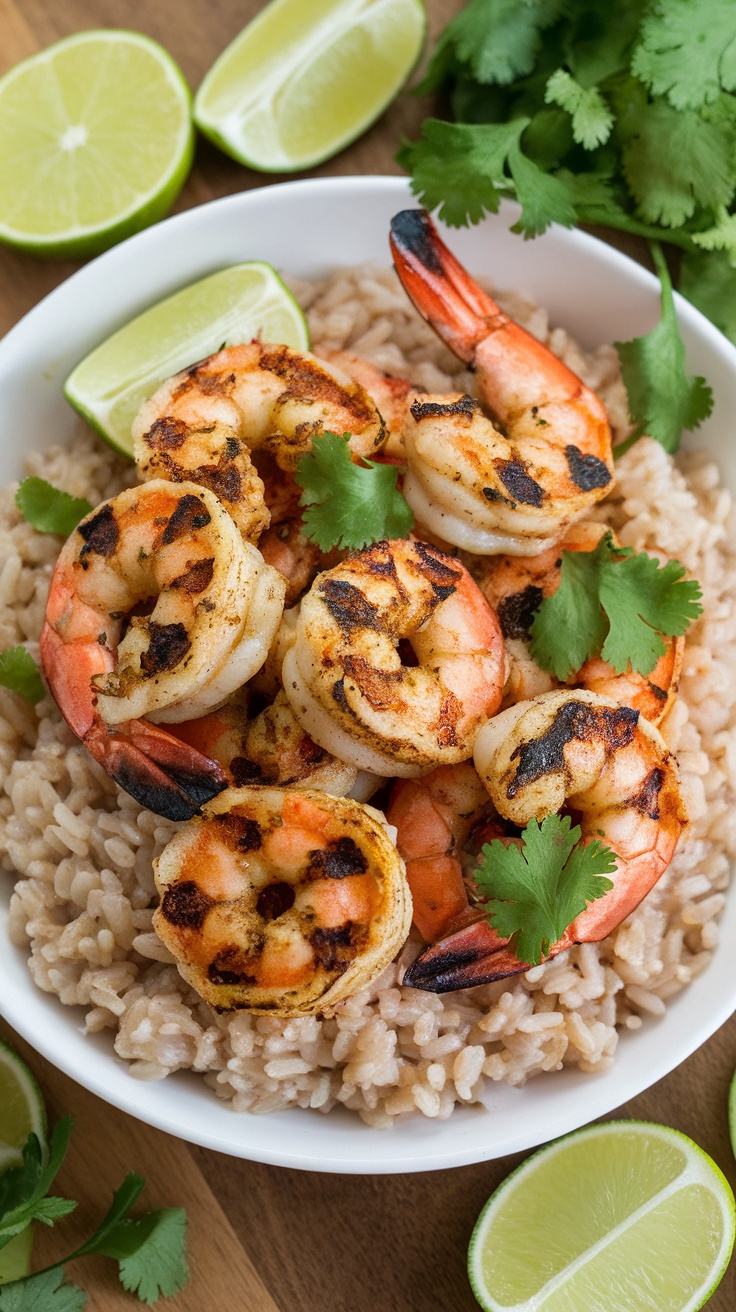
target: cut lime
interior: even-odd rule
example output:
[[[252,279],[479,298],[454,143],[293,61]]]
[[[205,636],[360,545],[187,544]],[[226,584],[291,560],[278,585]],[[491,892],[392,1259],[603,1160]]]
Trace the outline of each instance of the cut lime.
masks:
[[[279,0],[273,0],[224,51],[204,79],[195,97],[194,114],[197,125],[216,145],[246,165],[264,171],[287,171],[308,168],[334,155],[363,132],[381,114],[407,80],[419,56],[427,23],[421,0]]]
[[[22,1148],[31,1132],[35,1133],[45,1148],[47,1137],[47,1121],[43,1095],[37,1082],[28,1067],[9,1045],[0,1038],[0,1171],[16,1162],[8,1158],[8,1153],[16,1152]]]
[[[266,263],[250,262],[227,268],[185,288],[141,314],[100,345],[77,365],[63,387],[68,400],[118,452],[132,457],[131,423],[140,407],[165,379],[226,345],[240,344],[257,337],[264,341],[282,343],[299,350],[308,349],[309,337],[303,312],[273,268]]]
[[[177,65],[159,44],[140,34],[121,30],[80,31],[14,66],[0,81],[0,240],[40,255],[84,256],[96,253],[162,217],[174,202],[191,166],[193,151],[190,92]]]
[[[30,1273],[31,1256],[33,1243],[33,1226],[29,1224],[4,1247],[0,1251],[0,1285],[21,1279]]]
[[[650,1123],[623,1121],[592,1126],[547,1146],[527,1160],[490,1196],[471,1237],[468,1265],[470,1281],[477,1300],[487,1312],[591,1312],[592,1308],[614,1312],[694,1312],[707,1300],[725,1271],[734,1243],[734,1197],[718,1166],[692,1141],[676,1130]]]

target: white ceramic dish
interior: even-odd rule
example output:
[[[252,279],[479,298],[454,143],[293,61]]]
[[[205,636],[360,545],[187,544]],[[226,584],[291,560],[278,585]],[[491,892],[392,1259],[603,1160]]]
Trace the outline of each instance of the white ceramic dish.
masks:
[[[736,1008],[736,898],[732,897],[722,920],[722,942],[708,970],[670,1003],[665,1017],[623,1035],[613,1067],[597,1077],[570,1070],[535,1078],[523,1089],[490,1085],[486,1107],[461,1108],[441,1124],[416,1115],[387,1133],[369,1129],[354,1115],[337,1110],[326,1116],[298,1109],[263,1117],[232,1113],[195,1075],[175,1075],[160,1083],[142,1083],[130,1077],[106,1036],[84,1037],[82,1010],[66,1008],[31,984],[24,953],[8,944],[6,925],[11,879],[0,874],[0,1012],[38,1051],[80,1083],[127,1112],[191,1142],[248,1159],[304,1169],[358,1173],[417,1171],[462,1165],[530,1148],[606,1114],[665,1075],[704,1042]],[[88,265],[45,299],[0,342],[0,480],[19,477],[24,449],[43,447],[69,437],[77,421],[61,394],[62,380],[83,355],[133,315],[179,287],[231,263],[259,258],[300,276],[320,276],[333,267],[368,260],[388,264],[388,221],[395,212],[415,203],[404,179],[367,177],[300,181],[248,192],[186,212],[132,238]],[[588,347],[643,334],[658,317],[658,285],[653,276],[615,250],[585,234],[556,228],[530,243],[509,232],[514,207],[504,206],[501,213],[473,229],[452,232],[450,245],[473,272],[485,272],[497,285],[518,288],[549,308],[552,322],[563,325]],[[736,350],[690,304],[677,300],[690,371],[707,375],[717,399],[712,417],[696,437],[717,455],[726,483],[736,492],[736,444],[731,441],[731,418],[736,412]]]

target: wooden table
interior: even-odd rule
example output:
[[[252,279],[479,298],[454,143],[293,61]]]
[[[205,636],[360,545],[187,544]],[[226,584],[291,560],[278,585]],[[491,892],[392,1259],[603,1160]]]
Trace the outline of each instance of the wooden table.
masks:
[[[425,1174],[362,1178],[297,1172],[240,1161],[187,1145],[112,1108],[80,1088],[19,1042],[46,1094],[52,1119],[72,1110],[76,1124],[68,1159],[58,1179],[58,1191],[80,1200],[78,1212],[37,1243],[45,1262],[73,1249],[76,1235],[92,1229],[127,1170],[136,1169],[149,1180],[144,1199],[150,1206],[185,1204],[189,1216],[192,1277],[188,1288],[164,1305],[174,1312],[396,1312],[470,1312],[477,1307],[464,1275],[467,1240],[482,1202],[520,1158]],[[85,28],[107,26],[138,29],[161,41],[178,61],[193,88],[228,41],[264,4],[259,0],[0,0],[0,73],[21,58],[59,38]],[[736,1057],[736,1019],[732,1019],[699,1051],[665,1079],[620,1109],[618,1115],[661,1121],[691,1135],[716,1161],[735,1186],[736,1174],[727,1128],[727,1092]],[[393,157],[402,133],[415,138],[429,102],[404,93],[362,140],[314,172],[321,175],[400,173]],[[47,263],[0,249],[0,333],[6,330],[77,267],[71,263]],[[280,179],[249,172],[201,141],[194,167],[176,209]],[[90,1292],[89,1312],[115,1312],[137,1305],[119,1286],[112,1262],[87,1258],[69,1273]],[[712,1312],[731,1312],[736,1304],[736,1267],[734,1263],[708,1305]],[[432,36],[461,8],[461,0],[426,0]],[[635,242],[613,239],[641,259],[647,256]]]

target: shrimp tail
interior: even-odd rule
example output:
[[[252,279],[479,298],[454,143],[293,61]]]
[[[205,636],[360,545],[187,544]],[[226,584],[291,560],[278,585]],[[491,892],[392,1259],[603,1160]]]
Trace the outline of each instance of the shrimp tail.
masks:
[[[496,981],[529,969],[529,963],[522,963],[509,946],[509,940],[501,938],[486,920],[482,919],[446,935],[440,940],[424,949],[409,967],[403,976],[403,984],[429,992],[442,993],[469,988]]]
[[[477,344],[489,335],[497,318],[504,324],[505,318],[497,305],[474,280],[445,245],[428,213],[423,208],[400,211],[391,221],[390,245],[397,273],[407,293],[420,313],[460,359],[471,363]]]
[[[69,726],[110,777],[140,804],[170,820],[188,820],[198,813],[202,805],[224,789],[228,782],[227,775],[219,764],[158,726],[138,718],[113,729],[105,726],[96,712],[93,699],[89,695],[92,678],[106,669],[112,662],[110,655],[98,644],[80,643],[68,650],[51,626],[46,622],[41,634],[40,647],[43,665],[50,688]]]

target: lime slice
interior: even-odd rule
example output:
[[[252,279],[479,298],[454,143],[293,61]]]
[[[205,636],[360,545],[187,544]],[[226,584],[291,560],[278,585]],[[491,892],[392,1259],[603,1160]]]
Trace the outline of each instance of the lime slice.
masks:
[[[0,240],[34,253],[57,256],[85,256],[99,252],[164,215],[179,192],[191,165],[194,150],[190,92],[178,67],[161,45],[138,33],[108,30],[80,32],[51,46],[13,67],[0,81]]]
[[[204,79],[195,98],[194,114],[197,125],[221,149],[246,165],[264,171],[287,171],[307,168],[332,156],[362,133],[387,107],[409,76],[421,52],[426,23],[422,0],[280,0],[273,0],[224,51]]]
[[[7,1156],[21,1150],[29,1135],[35,1132],[44,1148],[47,1140],[47,1121],[43,1095],[37,1082],[27,1066],[10,1046],[0,1038],[0,1171],[16,1162]]]
[[[78,364],[63,386],[67,399],[118,452],[132,457],[131,423],[141,405],[166,378],[223,347],[258,339],[287,345],[299,350],[308,349],[309,337],[303,312],[273,268],[266,263],[252,262],[232,266],[188,286],[142,313],[104,342]]]
[[[37,1135],[44,1150],[47,1145],[47,1120],[43,1096],[37,1082],[29,1069],[13,1049],[0,1038],[0,1177],[8,1168],[20,1164],[22,1157],[21,1149],[32,1131]],[[21,1278],[29,1273],[34,1228],[29,1225],[0,1250],[0,1285]]]
[[[590,1312],[593,1308],[621,1312],[693,1312],[704,1304],[724,1273],[734,1244],[734,1197],[719,1168],[694,1142],[675,1130],[651,1123],[623,1121],[591,1126],[546,1147],[524,1162],[492,1195],[479,1218],[471,1238],[468,1265],[470,1281],[477,1300],[487,1312]]]

